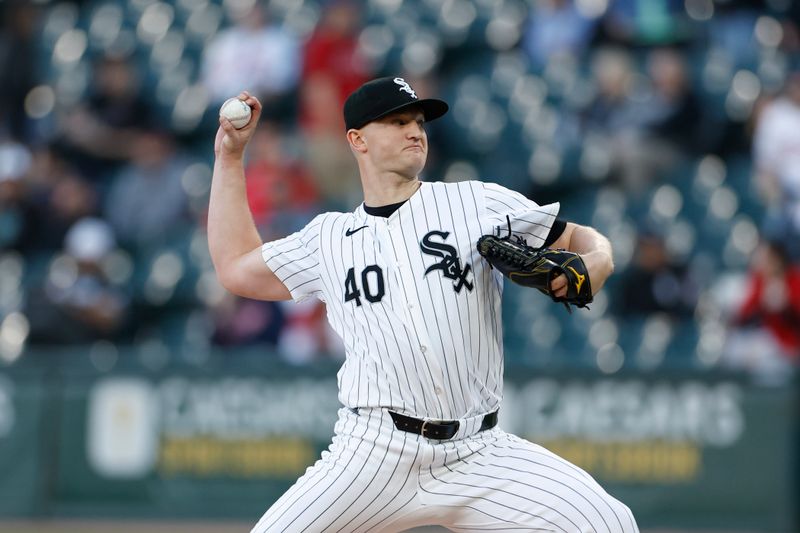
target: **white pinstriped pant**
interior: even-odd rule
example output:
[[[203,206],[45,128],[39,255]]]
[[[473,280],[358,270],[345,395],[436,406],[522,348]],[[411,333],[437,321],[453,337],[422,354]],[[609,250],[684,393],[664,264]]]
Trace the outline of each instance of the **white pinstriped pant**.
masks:
[[[448,441],[433,441],[395,428],[388,411],[379,409],[360,409],[358,415],[349,409],[340,409],[332,444],[317,462],[264,514],[251,533],[304,532],[394,532],[425,525],[440,525],[457,532],[488,531],[540,531],[570,533],[638,533],[633,515],[626,506],[609,495],[584,471],[537,445],[495,428],[465,438]]]

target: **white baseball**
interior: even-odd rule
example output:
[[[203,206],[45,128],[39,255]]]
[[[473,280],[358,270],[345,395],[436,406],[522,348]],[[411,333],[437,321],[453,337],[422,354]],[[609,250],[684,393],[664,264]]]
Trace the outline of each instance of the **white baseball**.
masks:
[[[222,104],[219,112],[220,116],[227,118],[233,125],[237,129],[241,129],[249,123],[251,116],[251,108],[243,101],[237,98],[230,98]]]

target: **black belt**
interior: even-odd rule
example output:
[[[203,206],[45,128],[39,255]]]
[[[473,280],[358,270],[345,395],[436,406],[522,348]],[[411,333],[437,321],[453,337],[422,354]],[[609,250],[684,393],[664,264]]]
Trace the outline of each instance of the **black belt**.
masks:
[[[460,426],[459,420],[445,421],[428,421],[407,416],[391,411],[389,411],[397,429],[421,435],[426,438],[438,440],[448,440],[454,437]],[[484,416],[478,433],[494,427],[498,421],[498,410]]]

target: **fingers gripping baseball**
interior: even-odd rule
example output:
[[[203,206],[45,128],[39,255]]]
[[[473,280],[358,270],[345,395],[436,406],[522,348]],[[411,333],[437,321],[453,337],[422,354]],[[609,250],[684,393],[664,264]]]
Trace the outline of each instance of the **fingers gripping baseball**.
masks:
[[[247,91],[244,91],[236,97],[251,108],[251,117],[248,123],[240,129],[235,128],[230,120],[222,116],[218,117],[220,126],[217,132],[215,143],[215,152],[217,156],[222,155],[241,155],[253,134],[261,114],[262,106],[259,100]]]

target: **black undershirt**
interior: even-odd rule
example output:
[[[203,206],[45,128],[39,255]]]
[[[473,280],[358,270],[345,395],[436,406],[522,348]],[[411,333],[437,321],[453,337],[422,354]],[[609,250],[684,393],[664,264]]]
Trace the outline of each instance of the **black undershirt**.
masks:
[[[376,207],[371,207],[364,204],[364,209],[366,213],[372,216],[387,218],[392,215],[395,211],[407,201]],[[552,245],[563,233],[566,227],[566,221],[556,218],[543,245],[545,247]]]
[[[403,205],[407,200],[397,203],[376,207],[371,207],[364,204],[364,211],[370,215],[380,217],[387,218],[396,211],[399,207]]]

